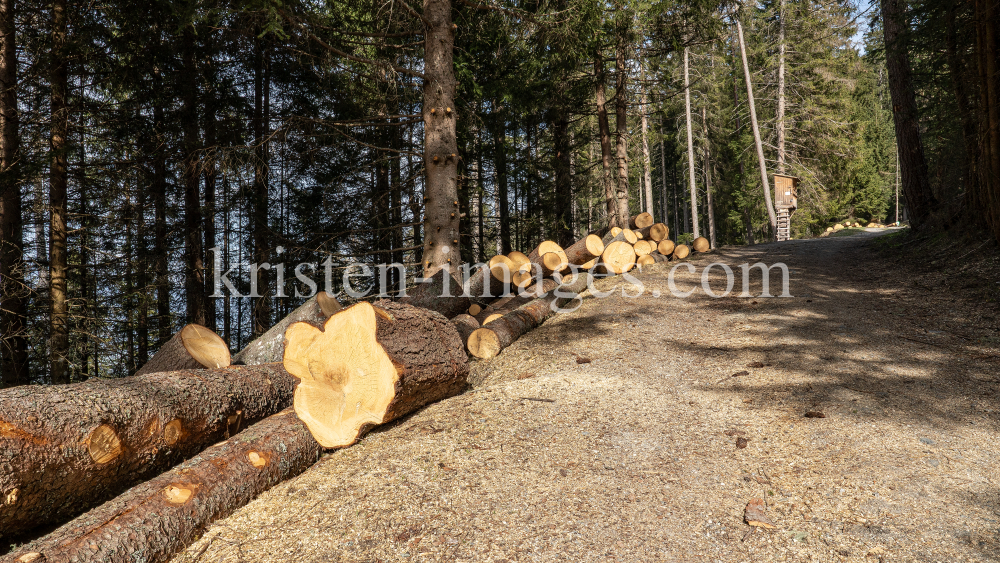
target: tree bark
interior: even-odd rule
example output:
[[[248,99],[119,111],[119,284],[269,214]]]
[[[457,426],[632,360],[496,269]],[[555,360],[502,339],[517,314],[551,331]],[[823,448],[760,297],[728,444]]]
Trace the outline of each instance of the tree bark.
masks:
[[[786,11],[785,6],[786,0],[779,0],[778,61],[777,90],[776,126],[777,142],[777,166],[779,174],[785,174],[786,157],[785,150],[785,64],[786,42]],[[715,247],[714,235],[711,246]]]
[[[909,211],[911,224],[916,227],[922,225],[937,207],[938,203],[930,188],[927,165],[924,154],[919,126],[916,101],[912,80],[908,49],[907,25],[904,19],[904,0],[880,0],[881,6],[890,95],[892,99],[896,138],[898,146],[902,186]]]
[[[153,71],[153,105],[154,127],[157,142],[153,160],[154,176],[151,187],[154,210],[154,270],[157,299],[156,305],[157,313],[157,347],[165,344],[172,335],[172,324],[169,301],[170,287],[168,268],[166,202],[167,200],[166,163],[167,145],[162,82],[161,69],[157,66]],[[161,32],[156,30],[157,35]]]
[[[770,221],[772,237],[777,228],[777,222],[776,213],[772,201],[769,181],[762,146],[761,138],[756,116],[750,71],[748,65],[742,29],[740,21],[736,18],[736,26],[748,98],[748,103],[760,171],[764,197]]]
[[[1000,8],[994,0],[975,0],[976,47],[980,88],[979,120],[980,124],[980,149],[977,165],[979,176],[978,191],[981,195],[978,199],[987,223],[991,228],[996,238],[1000,241],[1000,61]]]
[[[43,537],[14,551],[6,561],[49,561],[132,561],[140,554],[145,563],[166,562],[198,538],[213,521],[228,516],[266,490],[306,470],[320,458],[322,449],[290,408],[263,420],[230,439],[213,446],[171,470],[133,488]]]
[[[579,297],[589,286],[592,278],[589,273],[582,272],[577,274],[570,280],[566,280],[555,289],[535,299],[498,319],[491,322],[489,326],[474,331],[467,341],[467,347],[470,353],[479,359],[488,359],[494,357],[524,334],[538,326],[560,309]]]
[[[461,260],[459,249],[460,217],[458,205],[458,174],[456,126],[457,114],[454,98],[456,85],[453,60],[454,40],[451,12],[451,0],[424,0],[423,15],[425,20],[424,101],[423,117],[425,138],[424,159],[426,173],[423,269],[426,278],[441,268],[456,270]]]
[[[561,246],[565,247],[573,244],[574,234],[572,227],[573,219],[573,199],[570,155],[571,151],[569,132],[569,117],[566,111],[560,107],[558,114],[553,123],[553,136],[554,150],[553,163],[555,184],[554,189],[555,199],[554,203],[555,223],[553,230],[553,237]]]
[[[271,299],[268,295],[269,285],[264,266],[270,251],[270,226],[268,220],[269,184],[269,144],[265,136],[270,128],[269,96],[270,86],[270,51],[268,38],[255,37],[254,42],[254,103],[252,123],[254,139],[254,178],[251,199],[251,223],[254,260],[258,267],[251,275],[257,291],[251,295],[253,311],[252,318],[252,333],[255,338],[261,336],[271,325]]]
[[[645,212],[656,217],[652,187],[651,164],[650,152],[648,138],[647,96],[645,86],[644,73],[643,75],[641,115],[641,124],[642,146],[645,198]]]
[[[711,244],[711,248],[716,248],[716,228],[714,212],[714,207],[712,191],[712,168],[709,138],[709,131],[707,123],[706,108],[702,106],[702,119],[704,140],[704,170],[706,189],[706,193],[707,213],[709,225],[709,239]]]
[[[574,265],[581,265],[600,256],[604,250],[604,244],[601,238],[595,234],[589,234],[568,247],[564,250],[566,258],[569,264]]]
[[[25,332],[27,287],[25,283],[23,255],[23,212],[21,199],[19,118],[17,89],[16,16],[16,0],[0,0],[0,388],[27,384],[29,379],[27,341]]]
[[[458,270],[454,273],[442,268],[429,277],[424,277],[426,281],[412,289],[406,296],[401,298],[398,302],[438,312],[448,318],[451,318],[466,311],[473,301],[468,297],[463,297],[463,284]]]
[[[202,246],[203,228],[200,187],[199,160],[199,139],[197,107],[197,68],[195,62],[195,34],[193,24],[189,23],[184,26],[181,39],[182,62],[181,83],[182,106],[181,117],[183,132],[183,174],[185,190],[184,203],[185,231],[185,292],[188,322],[204,326],[206,322],[206,306],[207,298],[205,282],[203,252]]]
[[[67,137],[68,133],[67,76],[68,55],[66,51],[67,33],[67,0],[53,0],[52,11],[52,52],[50,108],[51,113],[50,150],[51,163],[49,176],[50,202],[50,320],[51,326],[50,349],[50,375],[52,383],[61,384],[71,382],[67,357],[69,349],[69,316],[67,286],[67,237]]]
[[[297,323],[288,328],[284,366],[301,381],[295,392],[295,411],[321,445],[328,448],[347,447],[372,427],[400,418],[428,404],[460,393],[467,387],[468,361],[464,346],[454,326],[440,314],[404,304],[382,300],[371,304],[362,302],[332,315],[320,328],[308,323]]]
[[[499,220],[499,231],[500,235],[498,253],[503,254],[508,254],[512,251],[509,212],[509,199],[506,154],[506,122],[499,110],[495,110],[494,149],[494,167],[496,178],[497,203]]]
[[[628,221],[629,215],[629,182],[628,159],[628,135],[627,112],[628,106],[627,83],[627,50],[628,46],[623,32],[619,30],[616,45],[616,69],[615,73],[616,83],[615,103],[616,117],[616,154],[617,164],[616,209],[618,224],[624,227]]]
[[[236,433],[238,429],[289,406],[295,382],[282,366],[274,364],[266,366],[166,372],[115,380],[94,380],[69,386],[23,386],[0,392],[0,466],[10,469],[0,473],[0,490],[7,500],[0,505],[0,535],[8,537],[76,515],[125,490],[128,486],[156,475],[209,446]]]
[[[606,76],[605,75],[603,54],[599,48],[595,54],[594,64],[595,74],[595,99],[601,146],[602,168],[601,182],[604,190],[606,214],[609,226],[623,228],[627,226],[624,221],[619,215],[615,191],[615,183],[612,170],[611,139],[609,122],[607,110],[605,87]]]
[[[687,145],[689,182],[692,224],[692,231],[695,238],[700,236],[697,202],[697,189],[695,175],[695,170],[691,113],[690,85],[689,72],[689,48],[685,47],[684,56],[684,77]]]
[[[307,322],[322,323],[331,315],[340,310],[340,305],[334,298],[321,290],[318,294],[310,298],[302,305],[297,308],[272,327],[263,335],[253,340],[232,358],[234,365],[257,365],[282,362],[285,346],[285,332],[292,323],[303,321]]]

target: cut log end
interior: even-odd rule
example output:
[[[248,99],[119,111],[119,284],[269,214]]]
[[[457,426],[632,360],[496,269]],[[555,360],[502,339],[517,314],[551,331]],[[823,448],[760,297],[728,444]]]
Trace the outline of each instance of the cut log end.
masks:
[[[497,313],[493,313],[486,317],[481,325],[485,325],[493,321],[503,317],[503,314]]]
[[[684,259],[688,257],[690,253],[690,248],[687,246],[682,244],[675,247],[673,251],[673,257],[676,259]]]
[[[467,348],[470,354],[479,359],[489,359],[495,357],[501,351],[501,346],[498,338],[495,332],[489,329],[481,328],[472,332],[467,342]]]
[[[693,241],[692,246],[695,252],[708,252],[710,249],[710,244],[708,240],[704,237],[698,237]]]
[[[660,241],[657,248],[658,252],[664,256],[670,256],[674,251],[675,247],[675,243],[669,239],[665,239]]]
[[[469,307],[468,311],[468,315],[473,316],[475,316],[479,314],[482,310],[481,306],[477,304],[474,304]]]
[[[202,326],[194,324],[188,324],[181,330],[181,338],[185,347],[193,359],[206,368],[215,369],[229,367],[231,360],[229,348],[223,339],[214,332]]]
[[[639,240],[635,232],[630,229],[623,229],[621,234],[622,234],[624,238],[628,243],[633,245]]]
[[[636,259],[636,255],[633,246],[625,241],[615,241],[608,245],[601,257],[601,262],[608,271],[615,274],[620,274],[627,271],[633,267]]]
[[[287,330],[284,367],[301,381],[294,394],[294,406],[296,413],[321,445],[328,448],[344,447],[353,443],[367,426],[381,424],[386,409],[393,398],[395,386],[399,376],[389,357],[376,340],[376,309],[369,303],[358,303],[330,317],[321,330],[309,323],[295,323]]]
[[[530,261],[527,255],[521,252],[517,251],[513,251],[506,256],[513,264],[513,271],[519,270],[520,266]]]
[[[643,266],[655,263],[655,259],[649,255],[642,255],[637,258],[636,263],[640,268]]]
[[[644,212],[635,216],[630,219],[630,227],[637,229],[642,229],[650,226],[654,224],[654,219],[652,215],[646,212]]]

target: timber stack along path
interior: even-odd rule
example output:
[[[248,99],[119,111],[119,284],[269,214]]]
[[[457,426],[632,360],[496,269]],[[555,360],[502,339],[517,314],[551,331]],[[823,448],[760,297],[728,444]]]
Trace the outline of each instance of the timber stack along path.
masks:
[[[472,363],[472,389],[368,434],[355,446],[330,453],[304,474],[271,489],[233,515],[212,525],[202,538],[175,558],[175,562],[489,561],[996,561],[1000,556],[1000,362],[995,305],[938,288],[909,265],[891,265],[871,247],[875,233],[723,249],[691,259],[698,272],[676,271],[680,290],[694,287],[709,262],[733,265],[737,279],[733,295],[713,300],[699,289],[687,300],[668,296],[669,263],[650,265],[633,274],[646,286],[642,297],[586,298],[578,311],[553,317],[493,359]],[[789,266],[792,298],[740,298],[740,264],[760,262]],[[774,529],[746,524],[745,507],[759,498]],[[600,280],[597,288],[634,290],[622,276]],[[711,269],[715,291],[725,288],[723,269]],[[780,294],[780,276],[774,274],[771,293]],[[754,296],[761,293],[758,274],[751,285]]]

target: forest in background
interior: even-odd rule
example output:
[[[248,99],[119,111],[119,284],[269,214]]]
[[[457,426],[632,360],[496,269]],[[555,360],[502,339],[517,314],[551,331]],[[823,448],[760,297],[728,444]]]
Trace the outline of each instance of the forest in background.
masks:
[[[326,2],[197,0],[147,3],[58,0],[44,4],[0,0],[0,259],[3,386],[131,375],[186,322],[212,327],[237,351],[302,302],[291,267],[315,263],[312,278],[338,292],[344,267],[353,263],[406,263],[407,277],[393,270],[367,283],[400,290],[428,266],[429,213],[448,213],[429,197],[435,170],[455,170],[456,255],[470,264],[550,239],[564,244],[643,210],[668,225],[675,241],[710,235],[714,245],[759,243],[773,237],[757,161],[737,30],[740,21],[768,172],[799,176],[799,210],[791,217],[794,237],[816,236],[835,220],[894,221],[898,212],[916,226],[944,230],[960,225],[1000,233],[1000,76],[996,71],[1000,8],[995,0],[885,0],[871,5],[842,1],[778,0],[742,5],[713,1],[461,0]],[[441,72],[442,44],[452,59],[453,105],[429,118],[426,105],[430,72]],[[453,119],[456,152],[426,163],[425,125],[439,118]],[[213,298],[215,260],[220,261],[241,295]],[[688,67],[695,190],[691,190],[684,60]],[[274,269],[250,274],[247,264],[290,265],[279,287]]]

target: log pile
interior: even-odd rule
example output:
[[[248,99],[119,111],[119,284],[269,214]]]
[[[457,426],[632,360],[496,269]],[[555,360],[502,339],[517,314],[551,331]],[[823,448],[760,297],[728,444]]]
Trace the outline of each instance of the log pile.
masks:
[[[64,524],[53,532],[13,551],[2,561],[127,561],[140,552],[145,562],[166,561],[200,535],[213,520],[228,515],[274,485],[309,468],[325,449],[351,446],[373,427],[395,420],[426,405],[459,394],[466,389],[470,357],[489,359],[583,295],[596,275],[620,275],[637,267],[687,258],[692,248],[671,242],[668,228],[645,212],[630,218],[629,227],[591,233],[565,248],[545,240],[530,252],[496,256],[465,279],[455,270],[442,269],[398,301],[363,302],[344,308],[325,291],[310,299],[233,357],[224,341],[204,326],[186,325],[133,377],[120,380],[99,380],[62,387],[20,387],[0,391],[0,535],[0,540],[16,539],[46,526]],[[709,251],[706,239],[698,238],[691,245],[697,253]]]

